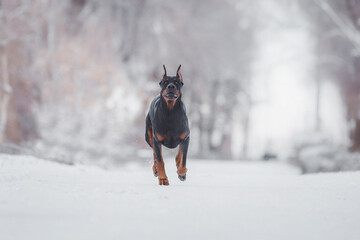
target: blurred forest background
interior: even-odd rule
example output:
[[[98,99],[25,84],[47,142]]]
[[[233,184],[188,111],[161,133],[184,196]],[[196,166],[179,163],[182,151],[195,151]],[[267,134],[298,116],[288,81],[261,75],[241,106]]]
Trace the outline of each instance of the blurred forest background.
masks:
[[[178,64],[182,64],[182,73],[184,80],[183,99],[186,104],[191,127],[190,157],[203,159],[264,160],[279,159],[297,164],[305,172],[354,170],[360,167],[360,0],[196,0],[169,1],[163,0],[0,0],[0,152],[30,154],[67,163],[88,163],[104,166],[137,159],[152,159],[152,154],[144,140],[145,114],[152,99],[160,91],[158,83],[162,74],[162,64],[166,65],[169,73],[174,75]]]

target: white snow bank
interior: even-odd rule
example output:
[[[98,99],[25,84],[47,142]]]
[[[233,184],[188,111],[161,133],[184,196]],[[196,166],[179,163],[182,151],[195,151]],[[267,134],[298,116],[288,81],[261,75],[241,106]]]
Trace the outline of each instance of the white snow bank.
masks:
[[[305,175],[299,175],[296,169],[274,162],[265,163],[204,161],[189,160],[188,180],[182,183],[177,179],[174,160],[166,159],[166,167],[171,186],[157,186],[157,180],[152,176],[151,163],[147,162],[145,167],[134,163],[117,170],[108,171],[89,166],[67,166],[30,157],[20,156],[0,155],[0,239],[88,239],[258,239],[293,239],[327,239],[358,239],[360,232],[358,225],[360,221],[360,172]]]

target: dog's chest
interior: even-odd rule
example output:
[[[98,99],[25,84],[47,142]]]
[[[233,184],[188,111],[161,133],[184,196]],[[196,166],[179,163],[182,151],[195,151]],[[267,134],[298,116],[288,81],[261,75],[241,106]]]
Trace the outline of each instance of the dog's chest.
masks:
[[[180,117],[178,117],[175,122],[171,119],[168,119],[164,118],[163,121],[159,121],[158,124],[155,129],[156,129],[156,133],[160,136],[161,140],[160,142],[165,146],[169,148],[175,148],[181,141],[180,136],[186,132],[186,119],[184,119]]]
[[[180,139],[177,137],[172,136],[170,135],[171,136],[168,135],[161,143],[165,146],[169,148],[174,148],[178,146],[180,142]]]
[[[173,124],[172,124],[168,122],[160,123],[160,127],[156,128],[158,133],[161,135],[166,136],[166,140],[170,142],[173,142],[177,140],[175,139],[178,139],[180,135],[186,131],[186,129],[183,123],[179,121]]]
[[[164,113],[160,110],[157,111],[156,121],[155,121],[157,125],[156,128],[167,134],[176,134],[184,130],[185,126],[186,126],[187,120],[185,112],[180,108],[178,110],[174,111],[170,114],[168,113]]]

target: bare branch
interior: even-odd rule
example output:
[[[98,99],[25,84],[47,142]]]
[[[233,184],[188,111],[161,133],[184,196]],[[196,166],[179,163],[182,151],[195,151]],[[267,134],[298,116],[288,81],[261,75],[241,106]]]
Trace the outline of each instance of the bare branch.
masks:
[[[314,0],[314,1],[324,12],[339,28],[340,30],[344,35],[350,42],[354,47],[356,50],[357,54],[360,54],[360,34],[357,30],[349,20],[343,17],[334,10],[332,6],[326,2],[322,0]]]

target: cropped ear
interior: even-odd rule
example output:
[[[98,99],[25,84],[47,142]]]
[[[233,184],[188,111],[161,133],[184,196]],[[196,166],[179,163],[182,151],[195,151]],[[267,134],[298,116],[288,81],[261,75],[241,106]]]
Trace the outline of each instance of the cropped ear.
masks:
[[[163,74],[162,78],[166,77],[167,75],[167,73],[165,65],[163,64],[164,73]]]
[[[164,73],[163,74],[161,79],[159,83],[160,86],[161,84],[161,83],[165,76],[166,78],[167,74],[167,73],[165,65],[163,64]]]
[[[177,70],[177,78],[178,76],[180,80],[183,86],[184,83],[183,82],[183,79],[180,71],[181,65],[182,64],[180,64]]]

